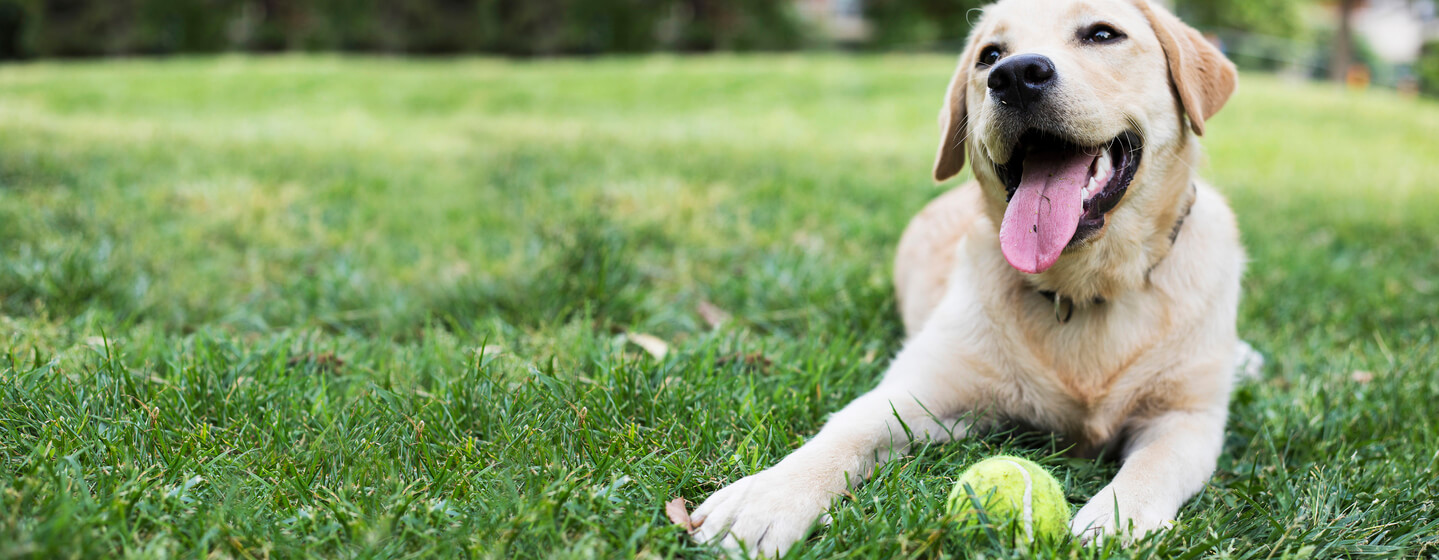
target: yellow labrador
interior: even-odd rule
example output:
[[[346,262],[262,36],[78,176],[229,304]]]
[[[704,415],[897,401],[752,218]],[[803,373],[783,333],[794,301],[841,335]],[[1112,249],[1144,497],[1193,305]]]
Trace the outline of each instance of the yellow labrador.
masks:
[[[959,173],[967,158],[977,179],[936,199],[910,223],[900,243],[894,277],[908,340],[877,387],[833,415],[817,435],[775,466],[727,486],[703,502],[693,515],[698,540],[780,554],[804,537],[833,501],[884,461],[918,442],[970,436],[998,422],[1015,421],[1060,433],[1085,452],[1114,448],[1124,460],[1118,475],[1079,511],[1071,526],[1083,540],[1109,534],[1127,537],[1165,528],[1211,475],[1221,448],[1238,342],[1235,325],[1244,257],[1234,217],[1220,194],[1194,176],[1200,149],[1197,137],[1235,89],[1235,68],[1197,32],[1148,0],[1003,0],[985,9],[958,63],[941,114],[942,135],[933,177],[942,181]]]

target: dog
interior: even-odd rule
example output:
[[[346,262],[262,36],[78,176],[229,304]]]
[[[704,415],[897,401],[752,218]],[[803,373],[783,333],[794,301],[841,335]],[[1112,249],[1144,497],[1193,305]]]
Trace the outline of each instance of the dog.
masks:
[[[952,178],[969,160],[975,180],[941,195],[911,220],[899,243],[893,279],[907,338],[877,387],[832,415],[819,433],[776,465],[725,486],[702,503],[691,518],[696,540],[768,555],[782,554],[804,537],[834,501],[885,461],[916,444],[968,437],[1015,422],[1060,434],[1082,455],[1115,454],[1122,462],[1116,477],[1076,513],[1070,530],[1084,542],[1113,537],[1126,541],[1170,526],[1181,505],[1207,484],[1221,451],[1237,351],[1236,317],[1245,258],[1234,216],[1222,196],[1196,176],[1200,134],[1236,88],[1235,67],[1199,33],[1150,0],[1002,0],[984,9],[953,74],[940,115],[941,138],[933,174],[936,182]]]

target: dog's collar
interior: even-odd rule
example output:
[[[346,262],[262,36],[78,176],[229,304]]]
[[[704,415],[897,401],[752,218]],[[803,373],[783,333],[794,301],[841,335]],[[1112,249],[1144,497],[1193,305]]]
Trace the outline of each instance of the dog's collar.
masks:
[[[1066,323],[1072,318],[1074,307],[1074,302],[1072,298],[1060,295],[1053,291],[1041,290],[1037,292],[1047,300],[1052,302],[1054,305],[1056,319],[1062,324]],[[1105,299],[1101,297],[1095,297],[1091,302],[1092,305],[1099,305],[1105,303]]]
[[[1193,206],[1197,198],[1197,185],[1191,182],[1191,197],[1183,212],[1178,218],[1169,236],[1171,243],[1171,250],[1179,234],[1187,218],[1192,211]]]
[[[1170,245],[1169,251],[1167,251],[1148,268],[1145,273],[1145,278],[1147,282],[1153,270],[1159,266],[1173,249],[1181,230],[1192,210],[1194,205],[1197,200],[1197,185],[1191,181],[1191,195],[1188,202],[1183,211],[1177,219],[1169,235]]]
[[[1072,317],[1074,310],[1074,303],[1073,299],[1048,290],[1037,290],[1038,294],[1054,304],[1056,319],[1062,324],[1067,323]],[[1171,252],[1187,218],[1190,214],[1197,197],[1197,187],[1196,183],[1191,183],[1191,197],[1185,208],[1176,221],[1169,235]],[[1146,280],[1153,270],[1169,255],[1167,251],[1145,272]],[[1090,303],[1095,306],[1103,304],[1107,301],[1101,297],[1095,297]]]

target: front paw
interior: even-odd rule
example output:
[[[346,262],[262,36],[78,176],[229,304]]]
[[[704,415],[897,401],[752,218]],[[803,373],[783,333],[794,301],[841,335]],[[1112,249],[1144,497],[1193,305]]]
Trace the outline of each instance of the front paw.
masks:
[[[798,476],[776,467],[744,478],[716,492],[697,508],[691,518],[698,526],[693,533],[696,540],[702,543],[716,543],[730,551],[739,551],[742,545],[748,552],[771,556],[782,556],[790,547],[804,538],[815,521],[821,517],[833,499],[832,491],[815,484],[813,477]]]
[[[1139,498],[1116,493],[1114,489],[1106,487],[1090,500],[1074,517],[1070,525],[1072,534],[1084,543],[1097,543],[1107,538],[1116,537],[1127,543],[1151,533],[1167,530],[1173,526],[1176,508],[1157,507]]]

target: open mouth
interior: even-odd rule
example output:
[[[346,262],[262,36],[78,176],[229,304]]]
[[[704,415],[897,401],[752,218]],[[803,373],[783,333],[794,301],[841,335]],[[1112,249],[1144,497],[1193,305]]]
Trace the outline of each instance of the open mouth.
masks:
[[[1008,206],[1000,229],[1001,248],[1008,262],[1019,271],[1035,274],[1050,268],[1066,248],[1081,243],[1102,229],[1107,213],[1117,206],[1136,174],[1143,152],[1138,134],[1126,132],[1099,146],[1083,146],[1046,132],[1032,130],[1023,134],[1016,145],[1008,162],[996,165],[996,170],[1007,191]]]

